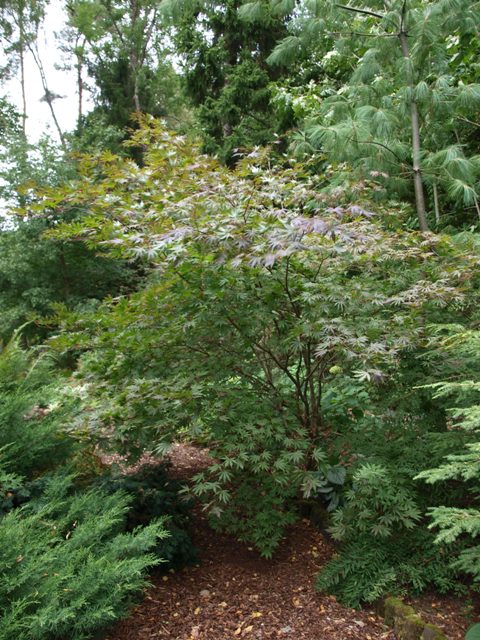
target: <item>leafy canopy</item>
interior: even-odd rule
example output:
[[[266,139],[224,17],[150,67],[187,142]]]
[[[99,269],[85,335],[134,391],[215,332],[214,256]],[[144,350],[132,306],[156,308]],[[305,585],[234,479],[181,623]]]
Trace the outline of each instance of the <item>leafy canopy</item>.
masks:
[[[84,217],[51,233],[58,238],[83,238],[89,245],[108,247],[114,256],[133,256],[149,261],[153,270],[149,284],[132,297],[112,301],[101,312],[70,320],[70,332],[53,341],[57,349],[88,348],[80,373],[90,384],[97,403],[91,414],[91,430],[131,452],[153,447],[160,451],[183,431],[209,444],[214,461],[208,472],[199,476],[193,492],[205,499],[216,522],[229,528],[270,554],[282,535],[282,525],[292,521],[292,497],[314,494],[322,487],[327,469],[331,427],[327,390],[338,383],[338,372],[366,386],[382,383],[396,363],[401,352],[422,342],[425,335],[425,315],[441,316],[445,308],[469,305],[467,294],[477,261],[467,246],[440,235],[423,239],[401,229],[394,214],[371,212],[366,189],[337,193],[335,203],[321,192],[321,179],[304,174],[300,165],[271,169],[260,152],[254,152],[232,173],[196,151],[190,139],[169,133],[149,120],[130,143],[145,145],[145,166],[141,168],[130,161],[106,155],[98,160],[85,159],[81,185],[46,194],[34,210],[38,213],[73,201]],[[358,204],[349,203],[354,194]]]

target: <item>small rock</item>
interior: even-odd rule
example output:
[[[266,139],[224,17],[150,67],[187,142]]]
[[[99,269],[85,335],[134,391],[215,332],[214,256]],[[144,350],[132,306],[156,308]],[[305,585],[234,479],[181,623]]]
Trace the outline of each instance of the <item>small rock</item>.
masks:
[[[365,627],[365,623],[362,621],[356,620],[352,621],[361,628]]]
[[[210,596],[210,591],[205,589],[200,591],[200,596],[204,598],[209,598]]]
[[[291,626],[286,626],[282,628],[281,627],[280,632],[286,634],[291,633],[293,629],[292,628]]]

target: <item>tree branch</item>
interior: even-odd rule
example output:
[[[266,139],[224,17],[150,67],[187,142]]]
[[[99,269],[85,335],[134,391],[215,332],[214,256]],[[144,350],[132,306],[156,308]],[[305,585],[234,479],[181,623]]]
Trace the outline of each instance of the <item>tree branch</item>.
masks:
[[[141,56],[141,64],[143,65],[146,59],[148,46],[152,37],[154,26],[155,28],[157,13],[156,7],[153,11],[153,16],[151,20],[150,24],[146,32],[144,40],[144,45],[142,49]]]
[[[284,283],[284,288],[295,315],[299,320],[301,317],[301,312],[298,306],[294,300],[289,287],[289,276],[290,256],[288,256],[286,260],[286,265]]]
[[[382,143],[375,141],[363,141],[357,140],[354,138],[350,138],[350,140],[352,140],[358,144],[365,144],[377,146],[383,148],[388,151],[397,159],[399,163],[404,164],[405,161],[400,158],[395,152],[386,145]]]
[[[376,38],[397,38],[399,34],[395,33],[386,33],[382,34],[378,33],[370,33],[353,31],[343,32],[328,32],[327,35],[332,37],[336,37],[338,36],[346,38],[353,36],[367,37]]]
[[[337,7],[346,10],[356,13],[364,14],[367,15],[381,19],[383,19],[384,15],[369,10],[363,9],[361,9],[353,7],[346,5],[336,4]]]
[[[480,123],[473,121],[465,117],[459,116],[455,116],[456,119],[467,123],[472,125],[476,127],[480,127]]]
[[[295,377],[285,365],[279,359],[276,354],[256,340],[253,339],[247,340],[241,328],[234,319],[227,315],[226,317],[227,321],[231,324],[244,340],[250,343],[250,346],[258,360],[258,356],[255,351],[255,348],[269,356],[281,371],[288,377],[295,387],[306,407],[308,404],[308,400],[304,395],[301,387]]]
[[[118,26],[113,13],[110,2],[103,2],[102,4],[105,8],[111,21],[114,30],[117,34],[122,45],[128,48],[127,44],[123,35],[119,27]]]

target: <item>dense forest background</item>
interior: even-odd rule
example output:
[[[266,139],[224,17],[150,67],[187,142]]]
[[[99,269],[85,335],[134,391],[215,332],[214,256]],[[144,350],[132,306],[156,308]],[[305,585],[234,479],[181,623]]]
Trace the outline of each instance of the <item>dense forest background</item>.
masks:
[[[68,25],[50,42],[77,82],[77,124],[73,131],[62,131],[57,115],[60,98],[50,88],[37,40],[49,3],[42,0],[0,1],[1,77],[17,76],[22,108],[0,97],[0,191],[4,212],[0,236],[0,527],[0,565],[0,639],[89,638],[125,614],[142,587],[144,574],[161,560],[175,567],[196,557],[186,530],[190,515],[184,489],[168,479],[168,468],[127,478],[102,463],[101,452],[116,452],[134,462],[146,451],[161,459],[173,442],[186,441],[209,449],[212,465],[194,478],[187,495],[203,504],[214,528],[227,530],[271,558],[287,527],[300,516],[321,511],[339,550],[318,576],[318,587],[350,606],[362,606],[390,593],[476,593],[480,579],[480,330],[479,253],[480,195],[480,3],[468,0],[351,0],[343,5],[329,0],[222,0],[72,0],[62,4]],[[25,66],[27,57],[37,65],[55,133],[32,143],[27,136],[27,119],[36,106],[27,101]]]

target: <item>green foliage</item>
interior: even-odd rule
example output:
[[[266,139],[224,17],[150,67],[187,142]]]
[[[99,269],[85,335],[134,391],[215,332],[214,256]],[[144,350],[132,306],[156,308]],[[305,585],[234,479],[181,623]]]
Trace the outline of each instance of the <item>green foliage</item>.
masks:
[[[227,459],[226,464],[212,467],[210,471],[214,476],[214,480],[208,480],[204,474],[195,477],[194,494],[200,496],[208,495],[211,506],[211,526],[216,529],[224,529],[235,535],[238,540],[255,545],[261,552],[264,557],[270,558],[284,535],[285,528],[297,519],[296,507],[294,499],[298,492],[298,483],[287,486],[288,470],[292,476],[295,471],[292,464],[289,469],[280,470],[280,458],[275,461],[275,476],[262,470],[264,461],[272,456],[267,447],[264,454],[252,455],[245,465],[240,462],[237,473],[224,470],[232,466],[231,461]],[[228,489],[220,481],[228,478]]]
[[[128,58],[114,50],[109,47],[103,47],[96,61],[90,65],[90,74],[94,77],[98,92],[96,98],[97,106],[93,112],[87,115],[85,121],[81,122],[80,131],[83,135],[87,134],[92,118],[100,118],[106,121],[108,127],[115,128],[124,134],[127,127],[133,126],[132,115],[134,111],[133,95],[135,88],[135,77],[131,69]],[[179,80],[169,63],[165,62],[157,62],[157,67],[153,69],[146,66],[138,73],[138,98],[143,112],[159,117],[164,117],[173,124],[178,124],[168,117],[173,115],[178,107],[179,92]],[[181,117],[181,109],[176,111]]]
[[[0,473],[0,516],[9,511],[14,507],[17,496],[24,492],[24,480],[19,476],[12,473],[8,473],[5,469],[1,468]]]
[[[61,185],[76,179],[75,162],[62,153],[59,147],[44,137],[35,146],[28,144],[20,130],[5,136],[0,147],[0,194],[5,210],[0,220],[0,341],[8,341],[15,330],[29,320],[39,321],[28,325],[22,333],[26,340],[44,338],[48,330],[45,326],[40,326],[42,317],[51,315],[53,304],[62,303],[71,308],[84,304],[93,304],[110,294],[116,294],[123,290],[134,286],[141,272],[138,266],[108,259],[102,250],[90,251],[82,244],[76,241],[58,242],[46,238],[44,233],[62,221],[71,220],[80,213],[67,205],[57,216],[46,210],[42,216],[25,216],[25,209],[35,196],[36,190],[48,186],[59,190]],[[101,146],[113,141],[110,131],[104,130]],[[78,149],[83,145],[77,138],[72,144]]]
[[[13,75],[21,63],[21,57],[25,56],[28,45],[35,42],[39,26],[44,19],[46,2],[35,0],[4,0],[0,7],[0,45],[3,53],[2,66],[0,70],[0,75],[7,78]]]
[[[340,400],[345,394],[345,404],[341,403],[336,421],[339,434],[335,447],[354,470],[350,489],[344,495],[345,504],[332,517],[332,533],[340,542],[338,553],[321,572],[318,581],[319,589],[334,592],[341,601],[355,606],[393,592],[415,593],[432,587],[440,591],[458,590],[462,566],[451,562],[453,549],[446,539],[435,541],[436,537],[427,527],[428,508],[435,504],[435,512],[449,511],[455,505],[467,506],[469,499],[464,487],[454,482],[447,486],[427,485],[420,486],[411,479],[428,466],[442,466],[446,455],[463,447],[469,436],[452,426],[451,418],[444,411],[449,402],[432,402],[428,389],[414,387],[417,381],[437,379],[448,371],[460,380],[467,369],[472,374],[478,370],[478,351],[471,345],[469,355],[456,347],[449,352],[439,347],[436,352],[416,350],[402,354],[402,360],[394,375],[357,404],[352,402],[356,422],[349,424],[340,415],[350,405],[351,395],[344,383],[338,389]],[[428,327],[433,345],[448,334],[448,328]],[[464,393],[462,403],[468,404],[471,399],[465,386],[459,381]],[[454,558],[466,545],[459,539]]]
[[[8,220],[11,216],[13,224],[6,224],[7,229],[15,224],[14,207],[19,206],[24,206],[29,200],[33,185],[53,185],[72,178],[74,174],[73,165],[63,157],[63,162],[59,164],[59,156],[62,157],[62,150],[48,137],[43,135],[35,145],[29,144],[24,135],[21,127],[19,114],[15,113],[7,106],[3,115],[5,119],[0,146],[0,194],[2,198],[2,209]],[[4,228],[4,221],[1,222],[0,228]]]
[[[478,347],[480,343],[480,334],[477,329],[458,332],[459,327],[446,327],[446,336],[437,340],[437,350],[456,360],[456,371],[450,380],[433,385],[435,398],[454,397],[460,405],[450,411],[451,417],[451,429],[467,431],[467,442],[459,453],[451,453],[436,467],[421,472],[416,477],[430,483],[462,482],[466,490],[462,494],[460,503],[434,507],[429,511],[432,521],[430,528],[439,530],[436,537],[437,544],[451,544],[453,557],[452,566],[465,573],[473,576],[476,585],[480,580],[480,546],[474,543],[475,539],[480,533],[480,512],[477,507],[478,498],[480,494],[479,473],[479,462],[480,444],[478,440],[480,408],[478,401],[480,386],[478,379]],[[474,378],[469,380],[462,379],[466,374]],[[471,540],[473,544],[465,544],[465,540]]]
[[[457,75],[459,60],[472,38],[476,38],[475,25],[479,22],[478,6],[469,2],[430,2],[394,0],[386,9],[383,2],[371,2],[366,10],[360,1],[347,6],[331,2],[309,6],[292,20],[292,35],[279,44],[269,59],[272,64],[290,61],[293,51],[313,47],[314,57],[319,53],[328,78],[315,79],[313,90],[317,98],[315,102],[307,101],[313,87],[300,88],[301,99],[285,89],[280,99],[305,103],[303,124],[310,149],[296,139],[292,142],[300,154],[316,149],[326,154],[330,162],[349,164],[361,178],[374,177],[389,195],[397,194],[407,201],[413,193],[412,182],[415,189],[417,212],[421,218],[419,197],[427,200],[438,224],[445,211],[454,207],[465,217],[464,209],[471,210],[470,220],[478,217],[478,145],[469,148],[469,142],[476,133],[475,115],[480,95],[477,76],[466,81]],[[420,220],[421,228],[426,228],[426,220]]]
[[[98,304],[102,297],[132,288],[141,272],[134,265],[110,259],[100,252],[89,251],[83,244],[76,242],[58,242],[44,237],[44,232],[56,225],[57,221],[46,218],[20,221],[14,228],[0,230],[0,339],[8,340],[16,328],[29,320],[36,321],[26,326],[23,334],[29,339],[36,335],[44,336],[49,328],[42,325],[42,319],[51,315],[54,304],[62,303],[71,308]]]
[[[478,640],[480,637],[480,624],[475,624],[469,628],[465,637],[465,640]]]
[[[346,493],[345,506],[335,512],[332,519],[332,532],[334,539],[343,540],[365,534],[374,537],[387,538],[404,529],[412,529],[421,516],[413,498],[403,487],[398,485],[389,475],[387,470],[377,465],[365,464],[358,469],[353,477],[353,487]]]
[[[333,511],[339,507],[343,503],[345,486],[346,482],[347,474],[346,468],[340,465],[329,466],[325,471],[320,471],[317,478],[314,479],[314,486],[318,485],[316,498],[322,498],[326,504],[328,512]],[[304,495],[308,496],[305,485],[303,486]]]
[[[160,539],[154,549],[155,555],[162,559],[163,566],[177,568],[193,562],[197,560],[196,551],[186,530],[190,523],[190,510],[193,504],[188,499],[179,497],[182,487],[180,482],[168,477],[168,468],[164,465],[144,466],[134,474],[113,474],[100,479],[98,484],[102,491],[106,491],[110,494],[121,492],[130,496],[131,504],[127,514],[127,530],[132,531],[141,526],[145,526],[153,521],[161,519],[165,528],[168,532],[168,537]]]
[[[272,169],[259,152],[249,157],[232,173],[195,151],[189,139],[171,135],[150,121],[131,142],[148,148],[143,169],[119,158],[85,164],[85,185],[92,175],[103,174],[94,194],[78,185],[53,197],[47,193],[38,208],[61,205],[64,199],[90,211],[84,220],[57,228],[55,238],[84,237],[93,245],[109,246],[114,257],[139,256],[155,263],[157,271],[143,290],[80,318],[64,319],[68,332],[51,343],[58,351],[81,346],[87,350],[78,373],[91,393],[86,416],[90,432],[131,454],[153,448],[162,451],[180,432],[209,445],[214,461],[208,471],[197,477],[193,492],[206,502],[214,523],[228,528],[269,555],[282,536],[282,528],[292,520],[294,499],[321,494],[330,469],[343,460],[327,458],[334,446],[333,426],[352,431],[370,403],[370,395],[392,375],[405,351],[425,342],[427,335],[425,318],[447,318],[474,303],[467,293],[474,286],[476,258],[467,238],[457,244],[446,236],[431,236],[424,244],[415,233],[402,230],[394,213],[371,213],[367,187],[356,187],[357,205],[350,205],[348,190],[336,192],[336,201],[322,193],[322,178],[310,177],[299,164]],[[389,505],[390,516],[405,524],[409,517],[408,502]],[[387,526],[380,520],[371,526]]]
[[[398,592],[408,587],[411,592],[421,592],[431,585],[444,592],[455,587],[455,574],[449,570],[444,547],[435,548],[432,535],[420,525],[420,514],[415,495],[400,483],[398,478],[379,465],[365,463],[353,475],[352,488],[346,492],[344,506],[333,513],[331,531],[334,538],[342,542],[339,552],[322,570],[317,581],[317,588],[334,593],[345,604],[356,607],[365,602],[373,602],[391,591]]]
[[[238,11],[242,8],[240,0],[229,0],[225,2],[205,2],[201,0],[178,0],[167,4],[174,28],[173,35],[176,51],[179,55],[183,66],[185,91],[196,111],[199,133],[202,137],[204,150],[219,157],[223,163],[234,164],[238,159],[238,153],[243,154],[254,146],[269,143],[278,124],[271,116],[269,83],[280,75],[279,69],[269,68],[265,62],[276,41],[286,34],[283,18],[270,9],[268,1],[257,2],[258,8],[254,20]]]
[[[94,111],[85,118],[79,117],[77,134],[81,136],[89,135],[88,129],[92,120],[103,119],[112,131],[118,130],[125,136],[127,127],[132,125],[132,114],[147,113],[159,117],[171,116],[178,121],[181,117],[179,79],[170,62],[165,44],[166,33],[157,2],[149,0],[143,0],[134,4],[120,0],[114,2],[103,0],[76,0],[68,5],[69,25],[74,34],[74,52],[77,68],[86,67],[90,76],[94,81]]]
[[[448,568],[448,554],[446,549],[434,548],[433,537],[420,528],[413,534],[384,539],[374,539],[369,535],[363,535],[350,539],[322,570],[317,580],[316,586],[319,590],[334,594],[345,606],[358,607],[365,603],[373,603],[391,592],[417,594],[433,588],[442,593],[458,589],[457,575]]]
[[[187,522],[187,508],[178,499],[178,484],[169,482],[164,473],[144,471],[134,478],[99,479],[94,477],[98,461],[92,459],[82,434],[78,433],[77,389],[61,385],[61,380],[46,355],[30,354],[21,349],[15,337],[0,353],[0,562],[2,569],[0,580],[0,639],[8,640],[14,637],[21,640],[88,639],[126,614],[144,587],[146,571],[162,562],[161,552],[170,565],[193,559],[191,543],[184,529]]]
[[[60,431],[59,427],[72,407],[61,406],[58,401],[59,397],[56,380],[52,381],[52,363],[44,356],[33,357],[25,352],[19,347],[18,338],[13,338],[0,352],[0,447],[3,466],[7,465],[12,472],[30,478],[42,471],[57,465],[73,452],[73,441]]]
[[[88,639],[96,632],[127,613],[132,597],[138,594],[145,584],[143,577],[145,570],[159,561],[149,552],[159,539],[167,535],[161,521],[130,533],[122,533],[129,500],[120,492],[110,495],[98,490],[90,490],[72,493],[72,478],[59,475],[51,477],[40,500],[31,502],[27,506],[10,512],[0,520],[2,576],[0,582],[0,639],[9,640],[14,636],[20,640],[50,640],[68,637],[74,640]]]
[[[122,143],[126,134],[117,124],[112,124],[110,119],[106,113],[100,108],[96,108],[86,115],[82,116],[74,133],[69,137],[69,141],[73,150],[80,153],[92,153],[105,151],[109,151],[119,154],[126,153]]]

